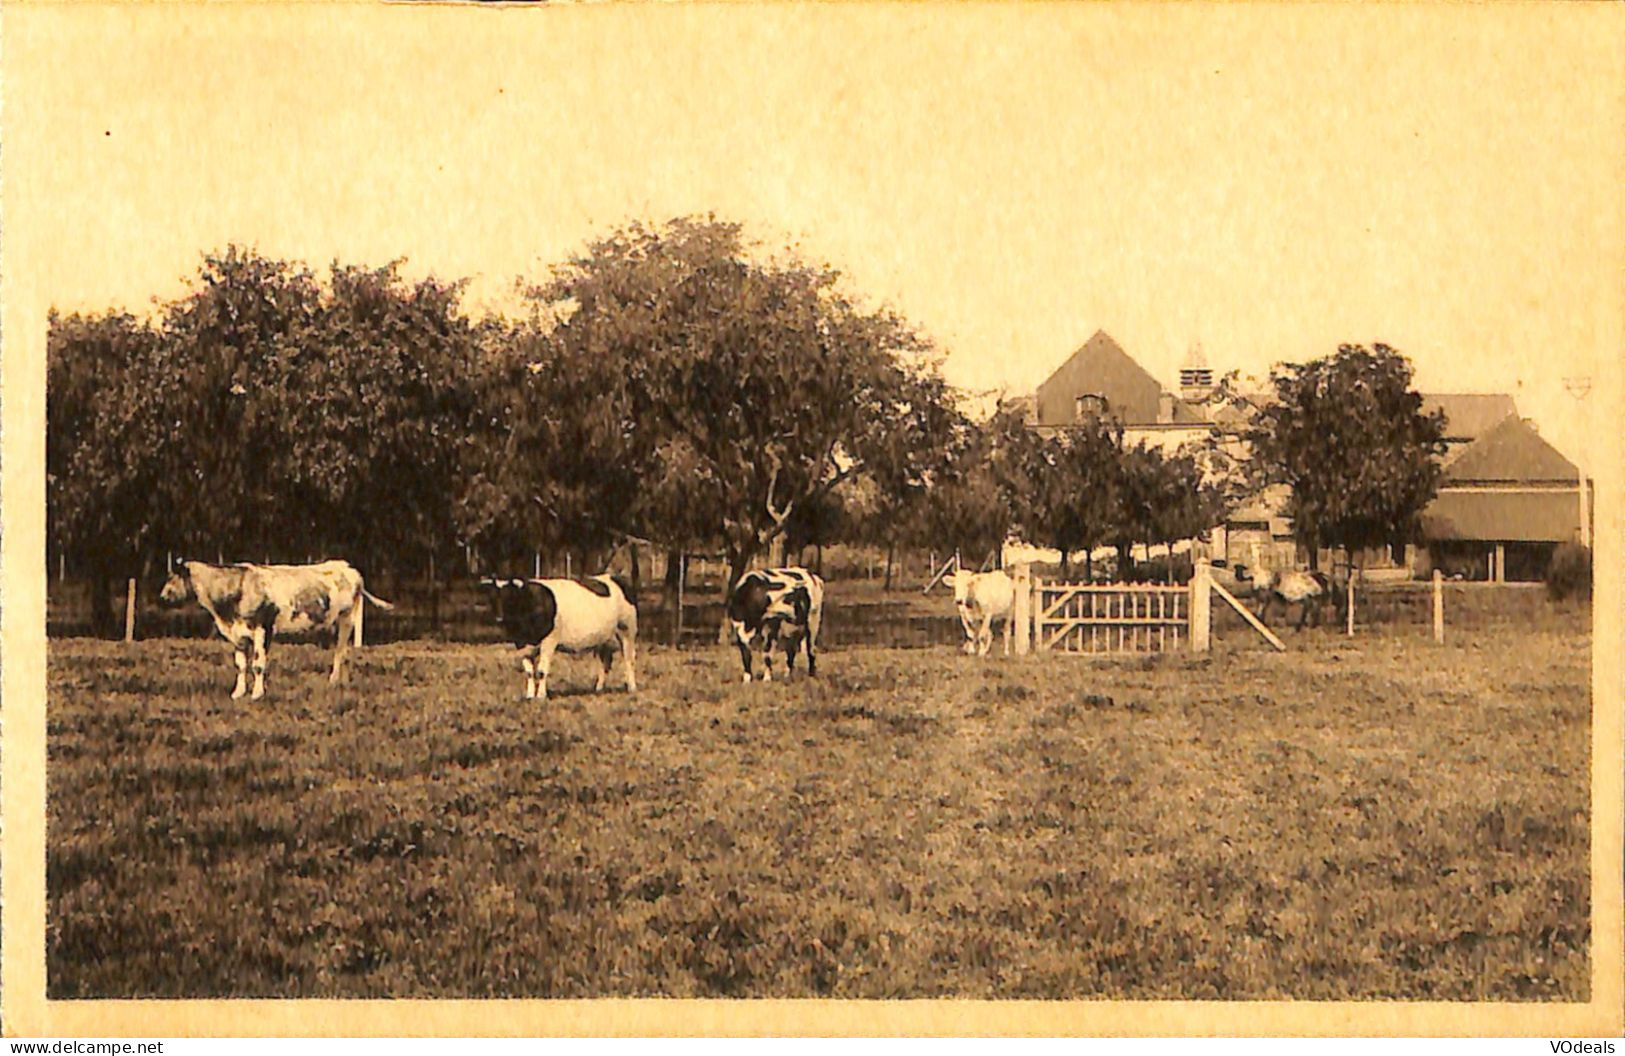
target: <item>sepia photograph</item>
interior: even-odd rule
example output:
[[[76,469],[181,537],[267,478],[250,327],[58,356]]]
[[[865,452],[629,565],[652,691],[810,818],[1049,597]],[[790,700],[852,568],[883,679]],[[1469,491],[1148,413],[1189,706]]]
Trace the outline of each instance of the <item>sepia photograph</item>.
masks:
[[[1193,1032],[1301,1032],[1620,1031],[1620,384],[1625,351],[1625,37],[1617,10],[1596,5],[814,4],[689,5],[19,4],[5,13],[4,1005],[7,1029],[233,1031],[232,1006],[257,1009],[247,1033],[389,1033],[392,1000],[445,1002],[458,1032],[1090,1032],[1115,1002],[1166,1002]],[[312,999],[351,999],[355,1018],[301,1019]]]

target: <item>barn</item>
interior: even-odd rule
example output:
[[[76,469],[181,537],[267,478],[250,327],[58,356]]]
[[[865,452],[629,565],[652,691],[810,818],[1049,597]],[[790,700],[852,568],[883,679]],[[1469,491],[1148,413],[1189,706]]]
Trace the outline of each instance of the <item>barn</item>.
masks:
[[[1471,442],[1448,454],[1438,495],[1422,514],[1426,561],[1450,575],[1478,581],[1521,582],[1544,580],[1557,544],[1580,539],[1581,500],[1577,467],[1542,438],[1531,421],[1510,413]]]
[[[1387,568],[1395,575],[1426,575],[1434,566],[1466,579],[1497,582],[1543,580],[1557,544],[1581,538],[1578,469],[1540,436],[1533,422],[1520,417],[1510,393],[1437,393],[1423,395],[1422,412],[1444,415],[1444,479],[1435,501],[1424,511],[1422,539],[1401,556],[1381,550],[1359,555],[1366,570]],[[1123,426],[1125,444],[1143,443],[1169,451],[1192,441],[1232,437],[1246,407],[1213,401],[1213,374],[1197,345],[1182,365],[1178,392],[1167,390],[1106,332],[1098,331],[1054,371],[1023,404],[1030,425],[1042,432],[1062,430],[1092,415],[1112,416]],[[1274,568],[1302,564],[1287,512],[1290,490],[1277,486],[1263,490],[1231,512],[1226,524],[1215,527],[1208,550],[1213,557]]]

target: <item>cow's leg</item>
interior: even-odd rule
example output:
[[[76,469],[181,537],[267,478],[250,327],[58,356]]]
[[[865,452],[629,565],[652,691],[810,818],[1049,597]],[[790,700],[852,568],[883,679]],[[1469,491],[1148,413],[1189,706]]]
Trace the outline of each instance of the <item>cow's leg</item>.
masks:
[[[535,665],[537,684],[536,698],[545,703],[547,697],[547,682],[550,669],[557,647],[557,639],[550,637],[542,642],[538,648]]]
[[[809,677],[816,677],[816,655],[815,648],[821,625],[822,612],[821,605],[810,613],[806,636],[806,649]]]
[[[801,637],[792,631],[790,635],[786,636],[783,641],[786,669],[786,680],[793,674],[795,661],[801,647]]]
[[[330,677],[330,683],[339,683],[343,678],[343,663],[353,637],[354,609],[339,614],[336,622],[337,634],[336,647]]]
[[[743,670],[743,682],[750,683],[753,678],[751,648],[751,643],[753,636],[747,636],[744,625],[740,622],[736,621],[732,624],[734,632],[734,640],[741,658]]]
[[[773,653],[778,643],[778,635],[777,624],[764,627],[762,632],[763,644],[763,682],[772,682],[772,665]]]
[[[602,692],[607,682],[614,659],[616,650],[614,642],[610,642],[598,647],[595,651],[601,666],[595,685],[594,692]]]
[[[536,696],[536,651],[533,647],[522,654],[521,661],[526,678],[524,699],[529,700]]]
[[[977,635],[976,628],[968,607],[961,606],[959,612],[963,631],[966,639],[963,651],[968,655],[973,655],[977,647]]]
[[[635,628],[629,633],[623,632],[620,636],[620,645],[625,665],[628,693],[636,693],[637,689],[635,671],[636,637]]]
[[[990,654],[992,642],[992,633],[991,629],[992,613],[988,611],[983,613],[977,637],[978,652],[981,657]]]
[[[253,643],[251,638],[245,636],[233,639],[234,653],[234,659],[237,671],[235,686],[230,699],[241,699],[247,691],[247,673],[249,665],[249,655],[253,647]]]
[[[263,696],[267,661],[267,652],[268,630],[262,626],[258,626],[253,629],[252,636],[254,681],[251,699],[258,700]]]
[[[1004,655],[1007,656],[1011,655],[1012,627],[1013,619],[1011,615],[1007,614],[1004,619],[1003,624],[1003,633]]]

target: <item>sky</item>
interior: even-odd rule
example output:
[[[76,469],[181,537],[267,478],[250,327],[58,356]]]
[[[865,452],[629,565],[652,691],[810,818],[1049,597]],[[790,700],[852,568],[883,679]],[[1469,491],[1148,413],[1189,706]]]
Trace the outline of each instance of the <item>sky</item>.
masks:
[[[181,293],[204,252],[234,242],[317,266],[407,259],[406,273],[469,278],[472,308],[509,306],[513,287],[622,223],[698,213],[738,220],[767,250],[786,247],[842,270],[849,290],[899,311],[942,344],[948,380],[974,390],[1029,391],[1099,328],[1168,385],[1195,342],[1214,369],[1266,373],[1271,363],[1328,354],[1343,342],[1386,342],[1411,356],[1423,392],[1506,392],[1570,456],[1618,441],[1618,376],[1625,353],[1625,36],[1619,11],[1588,5],[1355,6],[974,4],[438,8],[349,4],[23,4],[4,7],[2,196],[8,340],[42,350],[44,310],[144,309]],[[1566,394],[1563,377],[1595,379],[1583,403]]]

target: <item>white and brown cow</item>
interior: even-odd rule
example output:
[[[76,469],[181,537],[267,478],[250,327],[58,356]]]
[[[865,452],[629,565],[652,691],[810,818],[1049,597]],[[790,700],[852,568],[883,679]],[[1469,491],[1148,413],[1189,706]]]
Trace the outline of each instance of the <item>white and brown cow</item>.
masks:
[[[771,681],[772,654],[776,644],[782,640],[786,656],[787,674],[792,671],[797,652],[804,644],[809,675],[817,675],[815,646],[821,623],[824,588],[823,579],[803,568],[789,567],[747,572],[740,579],[729,596],[727,613],[744,667],[743,681],[749,684],[753,680],[752,651],[759,644],[763,653],[763,681]]]
[[[1331,577],[1322,572],[1297,569],[1278,571],[1260,569],[1252,575],[1254,596],[1260,598],[1259,618],[1267,622],[1270,611],[1279,602],[1285,610],[1296,604],[1299,610],[1296,629],[1301,630],[1312,616],[1315,627],[1322,624],[1327,604],[1331,604],[1335,616],[1340,619],[1346,614],[1347,585],[1341,577]]]
[[[617,649],[624,655],[628,692],[636,693],[635,659],[637,624],[636,598],[629,582],[620,576],[602,575],[583,579],[487,579],[484,584],[494,591],[493,607],[497,621],[517,648],[522,649],[522,665],[526,675],[525,699],[546,699],[549,674],[555,652],[595,653],[602,664],[594,692],[604,689]]]
[[[393,606],[365,590],[361,574],[346,561],[334,560],[308,565],[210,564],[198,561],[179,561],[160,593],[160,601],[173,607],[194,599],[210,614],[219,633],[234,646],[237,676],[232,699],[242,698],[246,690],[249,666],[253,671],[252,700],[263,697],[268,644],[274,636],[313,633],[337,628],[337,643],[330,679],[334,684],[342,679],[342,663],[350,643],[356,610],[363,598],[387,610]]]
[[[1012,625],[1015,587],[1011,578],[1002,570],[981,573],[960,569],[955,572],[951,580],[956,604],[966,636],[965,653],[986,655],[992,650],[992,624],[997,620],[1003,622],[1004,654],[1008,656],[1011,650]]]

